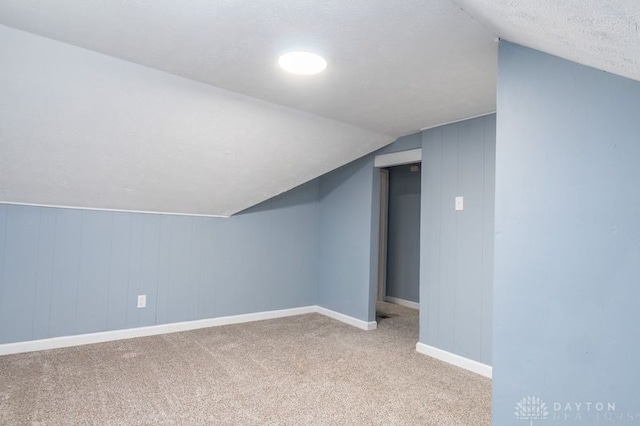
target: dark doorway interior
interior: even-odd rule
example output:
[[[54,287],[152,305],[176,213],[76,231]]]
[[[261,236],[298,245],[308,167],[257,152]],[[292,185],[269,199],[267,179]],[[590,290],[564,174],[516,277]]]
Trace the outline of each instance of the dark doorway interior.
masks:
[[[388,213],[386,286],[386,300],[397,303],[408,302],[408,306],[416,307],[419,302],[420,246],[420,234],[421,170],[420,163],[389,167]]]

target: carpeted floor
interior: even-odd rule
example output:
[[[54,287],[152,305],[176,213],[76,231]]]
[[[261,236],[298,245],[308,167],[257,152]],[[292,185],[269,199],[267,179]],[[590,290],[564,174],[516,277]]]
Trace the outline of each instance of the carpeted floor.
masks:
[[[0,357],[0,424],[18,425],[29,424],[213,424],[246,425],[285,424],[477,425],[490,424],[491,380],[416,353],[418,311],[384,302],[378,306],[380,317],[378,331],[362,331],[318,314],[314,314],[69,348]]]

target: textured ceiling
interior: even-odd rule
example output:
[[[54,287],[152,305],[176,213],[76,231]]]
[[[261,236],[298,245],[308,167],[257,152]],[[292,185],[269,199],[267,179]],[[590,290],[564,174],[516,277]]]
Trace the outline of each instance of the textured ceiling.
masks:
[[[344,0],[266,0],[247,2],[223,0],[155,1],[97,0],[2,0],[0,8],[0,202],[228,216],[321,175],[419,129],[494,111],[496,45],[490,32],[448,0],[428,1]],[[288,75],[277,68],[277,55],[292,49],[307,49],[325,56],[330,64],[323,74],[311,77]]]
[[[404,135],[426,127],[490,112],[495,109],[495,85],[496,47],[491,34],[450,1],[384,0],[263,0],[259,1],[195,0],[186,2],[171,0],[141,1],[113,0],[5,0],[0,3],[0,24],[27,31],[226,89],[394,136]],[[312,78],[286,75],[277,68],[277,56],[284,51],[302,48],[325,55],[330,66],[324,74]]]
[[[2,0],[0,8],[0,202],[8,202],[213,215],[229,215],[281,193],[391,142],[395,137],[440,124],[491,112],[495,109],[496,46],[494,36],[640,81],[639,1],[635,0],[455,0],[412,1],[362,0],[264,0],[245,3],[231,0],[155,1],[97,0]],[[326,56],[330,64],[325,73],[312,77],[287,75],[277,68],[277,55],[292,49],[307,49]]]
[[[495,33],[504,39],[576,62],[636,80],[640,80],[640,1],[636,0],[507,0],[454,0],[464,9]]]
[[[391,137],[238,94],[0,25],[0,193],[0,202],[6,202],[109,209],[227,216],[274,196],[393,141]]]

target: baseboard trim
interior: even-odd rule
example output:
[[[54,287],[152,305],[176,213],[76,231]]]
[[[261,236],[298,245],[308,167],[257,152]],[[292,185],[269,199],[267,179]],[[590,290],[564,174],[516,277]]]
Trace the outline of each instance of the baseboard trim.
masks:
[[[69,347],[156,335],[220,326],[287,317],[313,313],[318,313],[356,327],[365,330],[374,330],[377,326],[377,322],[367,322],[315,305],[302,307],[237,315],[189,321],[110,331],[58,337],[14,343],[0,344],[0,356],[28,352]]]
[[[364,330],[368,331],[377,329],[377,321],[365,321],[343,314],[320,306],[316,306],[316,312],[326,316],[358,328]]]
[[[488,378],[492,378],[492,367],[488,365],[472,360],[438,348],[418,342],[416,345],[416,351],[420,353],[470,371]]]
[[[400,305],[414,309],[419,310],[419,303],[399,298],[396,297],[386,296],[385,301],[396,304]]]

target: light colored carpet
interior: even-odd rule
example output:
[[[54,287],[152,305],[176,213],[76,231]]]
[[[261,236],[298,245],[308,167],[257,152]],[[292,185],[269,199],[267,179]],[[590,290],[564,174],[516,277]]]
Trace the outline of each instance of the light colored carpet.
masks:
[[[477,425],[490,424],[491,382],[485,378],[416,353],[418,311],[384,302],[378,308],[381,313],[396,315],[380,320],[378,331],[362,331],[318,314],[314,314],[69,348],[0,357],[0,424],[230,424],[255,425],[346,424]]]

